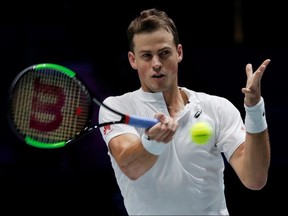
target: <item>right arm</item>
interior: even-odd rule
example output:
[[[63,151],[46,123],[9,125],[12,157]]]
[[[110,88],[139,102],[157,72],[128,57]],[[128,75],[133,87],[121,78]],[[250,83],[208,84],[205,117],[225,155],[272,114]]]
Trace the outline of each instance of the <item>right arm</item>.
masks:
[[[111,139],[108,145],[109,146],[109,150],[112,155],[120,168],[125,175],[132,180],[136,180],[147,172],[156,162],[159,156],[152,154],[145,149],[142,143],[140,138],[135,135],[130,133],[126,133],[115,137]],[[165,116],[160,113],[155,116],[159,119],[159,123],[150,128],[145,130],[146,135],[150,136],[150,139],[161,143],[161,145],[167,145],[172,139],[178,125],[178,124],[174,119]]]
[[[126,176],[132,180],[136,180],[143,175],[154,165],[157,160],[159,156],[152,154],[145,150],[143,146],[140,138],[133,134],[122,134],[111,139],[109,143],[109,148],[110,152],[114,158],[121,170]]]

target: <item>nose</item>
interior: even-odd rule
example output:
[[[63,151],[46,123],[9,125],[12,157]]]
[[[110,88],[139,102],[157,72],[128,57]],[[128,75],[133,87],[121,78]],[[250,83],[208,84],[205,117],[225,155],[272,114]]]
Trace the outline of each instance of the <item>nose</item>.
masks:
[[[162,65],[158,57],[156,56],[154,56],[152,60],[152,67],[154,71],[159,72],[161,69]]]

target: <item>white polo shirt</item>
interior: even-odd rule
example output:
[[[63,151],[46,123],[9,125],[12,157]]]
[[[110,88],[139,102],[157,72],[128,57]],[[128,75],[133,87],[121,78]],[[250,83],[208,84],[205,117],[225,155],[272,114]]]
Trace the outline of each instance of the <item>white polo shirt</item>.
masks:
[[[228,161],[234,151],[245,139],[245,133],[243,121],[239,112],[234,105],[225,98],[193,91],[183,87],[181,89],[186,92],[189,102],[178,117],[179,126],[172,141],[168,145],[163,154],[160,155],[156,163],[145,175],[134,181],[130,180],[119,168],[112,155],[108,152],[111,159],[112,166],[115,172],[116,179],[124,199],[124,204],[129,215],[228,215],[224,191],[224,173],[225,163],[221,153],[224,154]],[[162,93],[151,93],[145,92],[141,89],[118,96],[109,97],[103,102],[119,111],[127,114],[153,118],[156,112],[162,112],[169,115]],[[198,145],[192,142],[189,131],[191,127],[196,121],[208,121],[213,128],[214,133],[212,138],[208,144],[202,145]],[[108,144],[110,139],[118,135],[126,133],[132,133],[140,137],[144,133],[144,129],[138,128],[123,124],[117,124],[106,127],[100,128],[104,141]],[[115,120],[116,116],[104,108],[101,108],[99,114],[99,123]],[[198,110],[203,111],[198,118],[194,117]]]

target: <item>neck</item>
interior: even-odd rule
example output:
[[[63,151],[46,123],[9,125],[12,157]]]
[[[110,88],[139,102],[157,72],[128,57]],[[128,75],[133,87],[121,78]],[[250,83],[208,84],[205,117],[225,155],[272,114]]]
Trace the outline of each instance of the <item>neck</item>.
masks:
[[[185,105],[189,102],[186,93],[180,89],[178,89],[175,93],[174,95],[170,95],[170,100],[166,100],[168,110],[171,117],[175,117],[179,115],[180,112],[184,109]]]

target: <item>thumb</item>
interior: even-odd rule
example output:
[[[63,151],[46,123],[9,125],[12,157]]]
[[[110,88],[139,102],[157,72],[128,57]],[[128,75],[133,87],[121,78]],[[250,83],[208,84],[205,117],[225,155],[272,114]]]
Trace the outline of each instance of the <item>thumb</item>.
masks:
[[[156,113],[154,117],[158,119],[160,122],[166,124],[164,123],[168,123],[169,119],[164,113],[160,112],[159,112],[157,113]]]

